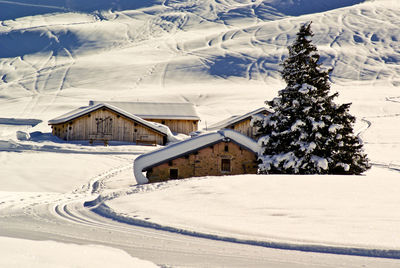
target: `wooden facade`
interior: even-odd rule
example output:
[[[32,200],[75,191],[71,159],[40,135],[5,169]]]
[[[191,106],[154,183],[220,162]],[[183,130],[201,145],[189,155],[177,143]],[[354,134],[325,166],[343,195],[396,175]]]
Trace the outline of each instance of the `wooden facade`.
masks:
[[[251,121],[253,116],[255,116],[264,115],[264,116],[268,115],[270,111],[263,107],[258,109],[257,109],[246,114],[237,116],[233,116],[220,122],[214,124],[210,126],[209,130],[230,129],[234,130],[253,139],[254,141],[257,137],[256,136],[256,128],[251,126]]]
[[[169,119],[157,119],[147,118],[143,117],[143,119],[149,121],[159,123],[168,126],[171,131],[177,133],[182,133],[188,135],[192,132],[197,131],[198,129],[198,121],[200,120],[189,120]]]
[[[177,103],[155,102],[129,102],[107,101],[94,101],[89,101],[89,106],[92,106],[102,104],[107,104],[148,121],[162,124],[168,126],[172,133],[180,133],[188,135],[193,132],[198,130],[198,123],[200,119],[195,109],[195,106],[191,103]]]
[[[146,176],[149,182],[157,182],[172,179],[181,179],[190,177],[209,176],[235,175],[242,174],[257,174],[257,154],[232,141],[221,141],[211,145],[189,153],[174,159],[159,164],[144,171],[147,171]]]
[[[106,143],[109,141],[118,141],[131,142],[139,144],[155,144],[164,145],[166,142],[166,134],[157,131],[139,122],[118,113],[106,107],[103,107],[62,123],[56,124],[52,124],[52,134],[66,141],[76,140],[103,141]]]
[[[236,131],[253,139],[257,138],[256,137],[256,128],[251,126],[250,121],[251,123],[251,118],[248,118],[248,119],[238,122],[229,126],[228,128]]]

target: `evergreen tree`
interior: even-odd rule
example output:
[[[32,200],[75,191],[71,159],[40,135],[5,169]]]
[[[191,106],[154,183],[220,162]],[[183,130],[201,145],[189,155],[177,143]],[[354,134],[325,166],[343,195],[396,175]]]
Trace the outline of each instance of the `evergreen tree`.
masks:
[[[301,26],[296,39],[288,48],[289,56],[283,63],[281,74],[287,85],[285,89],[279,91],[278,97],[266,102],[274,112],[262,119],[253,118],[253,125],[258,127],[259,144],[261,145],[259,169],[261,173],[308,174],[360,174],[369,168],[367,156],[363,152],[362,145],[358,137],[353,134],[353,124],[356,118],[348,113],[351,104],[336,105],[332,100],[338,96],[338,93],[330,95],[329,70],[324,70],[318,62],[320,57],[315,46],[311,40],[313,34],[311,30],[311,21]]]

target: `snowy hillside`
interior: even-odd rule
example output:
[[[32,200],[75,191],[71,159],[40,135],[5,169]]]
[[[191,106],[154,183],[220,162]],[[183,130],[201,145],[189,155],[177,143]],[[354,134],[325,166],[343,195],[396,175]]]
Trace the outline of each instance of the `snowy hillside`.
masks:
[[[223,95],[226,102],[237,103],[236,95],[240,95],[253,105],[260,105],[265,98],[273,96],[281,84],[278,72],[280,62],[287,53],[286,46],[292,41],[299,24],[307,20],[313,20],[314,39],[322,55],[325,67],[335,67],[331,79],[340,85],[357,80],[371,85],[382,84],[396,86],[400,84],[399,69],[399,41],[400,31],[397,26],[399,10],[397,1],[369,1],[360,4],[355,0],[330,1],[329,5],[316,0],[306,1],[150,1],[118,1],[118,5],[103,0],[95,4],[91,1],[37,1],[25,1],[15,2],[1,1],[3,19],[0,29],[0,62],[1,70],[0,93],[2,98],[1,113],[5,117],[38,117],[46,119],[85,102],[99,95],[106,99],[154,100],[162,98],[168,100],[191,101],[198,105],[203,117],[208,114],[204,106],[215,107]],[[226,97],[226,92],[236,91],[235,96]],[[249,94],[261,95],[261,99],[257,100]],[[235,112],[230,109],[225,114]]]
[[[185,181],[177,187],[114,199],[131,191],[134,184],[132,162],[137,156],[155,148],[114,143],[107,147],[65,142],[52,136],[46,121],[87,104],[89,100],[114,101],[193,102],[201,119],[200,128],[259,108],[285,86],[279,75],[280,64],[287,55],[287,46],[293,41],[301,23],[312,20],[313,41],[318,47],[324,68],[332,68],[332,91],[339,91],[339,102],[352,102],[351,111],[358,119],[354,130],[363,140],[373,167],[364,178],[371,184],[359,186],[367,193],[375,193],[374,185],[382,179],[390,177],[390,189],[397,189],[400,166],[400,33],[400,1],[396,0],[160,0],[97,0],[0,0],[0,221],[18,215],[41,219],[44,225],[50,222],[56,208],[94,198],[99,194],[113,200],[108,203],[125,214],[145,220],[150,217],[162,225],[176,225],[183,228],[199,227],[201,231],[226,235],[232,232],[242,232],[243,237],[283,238],[278,234],[245,232],[244,225],[257,227],[274,218],[277,233],[286,227],[292,228],[289,221],[282,225],[279,221],[287,215],[302,215],[301,223],[307,232],[285,237],[285,241],[302,240],[316,242],[398,249],[399,242],[389,235],[398,230],[400,216],[394,213],[398,199],[394,192],[381,199],[379,193],[373,196],[377,203],[386,204],[389,209],[380,213],[378,205],[370,212],[367,207],[352,219],[347,218],[364,203],[361,199],[343,215],[341,209],[329,199],[324,200],[330,207],[329,218],[345,217],[341,226],[353,231],[369,217],[377,224],[377,237],[367,227],[343,240],[339,231],[330,234],[331,225],[320,225],[325,216],[320,206],[310,212],[289,202],[283,209],[292,213],[274,212],[259,218],[253,205],[259,200],[254,196],[249,218],[236,219],[238,225],[231,228],[221,212],[227,210],[230,205],[213,207],[218,215],[202,219],[192,214],[182,220],[158,210],[149,216],[147,206],[135,208],[127,205],[141,199],[144,204],[160,191],[167,196],[171,193],[185,199],[185,192],[198,182]],[[248,177],[236,177],[237,183],[226,188],[222,182],[209,196],[207,179],[195,198],[201,201],[208,196],[228,205],[231,200],[218,198],[219,194],[229,192],[233,197],[247,194],[242,191]],[[269,189],[276,186],[276,196],[285,196],[285,188],[279,184],[279,178],[274,177],[272,181],[261,181],[260,188],[248,190],[261,195],[261,186]],[[363,182],[356,177],[349,182],[341,177],[336,189],[348,189]],[[352,201],[352,192],[346,192],[340,204]],[[324,235],[317,239],[312,228],[323,230]],[[215,224],[204,225],[204,219],[212,219]],[[177,198],[166,205],[174,206],[174,202],[183,203]],[[269,200],[264,200],[266,205],[259,209],[267,209]],[[224,215],[234,215],[236,211],[232,210]],[[176,213],[188,209],[184,205]],[[147,212],[136,214],[135,209]],[[316,185],[322,190],[324,183]],[[179,224],[187,221],[191,226]],[[385,183],[382,192],[389,188]]]

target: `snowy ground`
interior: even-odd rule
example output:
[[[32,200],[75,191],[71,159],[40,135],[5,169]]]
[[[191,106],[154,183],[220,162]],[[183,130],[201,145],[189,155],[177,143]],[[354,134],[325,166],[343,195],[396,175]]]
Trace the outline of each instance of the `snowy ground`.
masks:
[[[330,245],[360,248],[400,249],[400,239],[395,234],[400,232],[400,212],[398,208],[400,201],[398,191],[400,184],[398,172],[378,168],[374,168],[364,176],[283,176],[275,175],[265,176],[249,175],[199,178],[176,182],[160,183],[142,188],[134,193],[105,203],[121,216],[158,223],[163,226],[172,226],[176,228],[227,237],[235,237],[243,240],[268,241],[285,243]]]
[[[34,241],[4,237],[0,237],[0,248],[2,256],[0,259],[0,266],[3,267],[55,268],[70,267],[82,268],[93,267],[141,267],[145,268],[158,267],[150,262],[137,259],[130,256],[124,251],[102,246],[88,246],[69,244],[58,243],[50,241]]]
[[[353,247],[400,249],[399,241],[393,233],[399,233],[398,197],[394,191],[400,187],[400,93],[399,0],[360,1],[356,0],[330,1],[309,0],[289,1],[232,1],[118,1],[119,5],[109,1],[50,1],[0,1],[1,14],[0,35],[0,217],[8,218],[17,213],[36,216],[31,210],[43,204],[92,199],[99,195],[115,198],[104,203],[116,209],[120,216],[138,218],[164,225],[232,237]],[[308,20],[313,20],[314,41],[320,50],[324,66],[334,67],[332,89],[340,93],[339,102],[353,102],[351,111],[357,118],[356,131],[360,133],[374,168],[362,177],[307,176],[299,178],[275,176],[240,176],[229,178],[203,178],[162,184],[159,189],[135,192],[132,165],[134,157],[155,148],[120,144],[90,146],[86,143],[67,143],[51,137],[47,121],[68,111],[87,104],[90,99],[122,101],[189,101],[195,104],[201,119],[201,128],[236,114],[241,114],[258,108],[284,86],[277,71],[300,24]],[[17,130],[30,134],[27,140],[17,139]]]

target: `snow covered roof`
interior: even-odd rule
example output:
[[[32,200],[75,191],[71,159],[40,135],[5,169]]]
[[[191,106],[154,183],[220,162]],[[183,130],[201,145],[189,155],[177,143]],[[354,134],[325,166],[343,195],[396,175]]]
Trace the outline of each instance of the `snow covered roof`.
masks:
[[[138,183],[141,184],[148,183],[148,179],[141,173],[145,170],[160,164],[180,157],[187,154],[198,150],[219,142],[227,140],[230,140],[240,145],[257,154],[259,149],[257,142],[242,134],[232,130],[227,129],[198,136],[194,138],[182,141],[152,152],[142,155],[135,159],[134,164],[134,175]]]
[[[201,120],[197,113],[193,104],[191,103],[172,103],[140,102],[113,102],[107,101],[103,102],[97,101],[90,101],[89,104],[90,106],[95,105],[102,103],[107,103],[113,106],[130,113],[145,119],[164,119],[187,120]]]
[[[99,104],[83,107],[81,107],[65,114],[53,119],[48,121],[49,124],[58,124],[65,123],[69,121],[82,116],[99,109],[105,107],[132,120],[143,125],[148,127],[153,130],[160,133],[160,134],[169,136],[172,135],[168,127],[164,125],[159,124],[147,121],[143,119],[124,110],[119,109],[119,108],[107,103],[99,103]]]
[[[235,115],[230,117],[226,119],[211,125],[211,126],[208,127],[208,130],[216,130],[220,129],[227,128],[232,125],[236,124],[242,121],[246,120],[250,118],[251,120],[251,116],[262,113],[266,112],[270,112],[267,108],[263,107],[262,107],[255,110],[242,115]]]

